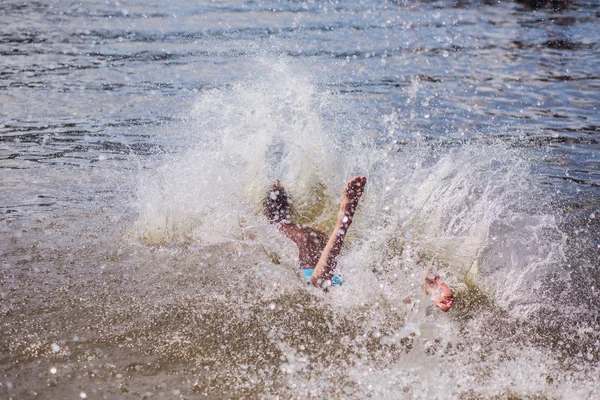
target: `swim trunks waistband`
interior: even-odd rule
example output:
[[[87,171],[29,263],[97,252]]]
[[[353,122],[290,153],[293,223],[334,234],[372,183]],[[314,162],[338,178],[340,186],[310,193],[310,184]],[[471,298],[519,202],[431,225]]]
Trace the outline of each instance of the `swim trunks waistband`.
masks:
[[[307,285],[311,285],[311,282],[310,282],[314,269],[302,269],[303,277],[304,275]],[[340,275],[334,275],[332,279],[332,286],[340,286],[343,284],[343,280]]]

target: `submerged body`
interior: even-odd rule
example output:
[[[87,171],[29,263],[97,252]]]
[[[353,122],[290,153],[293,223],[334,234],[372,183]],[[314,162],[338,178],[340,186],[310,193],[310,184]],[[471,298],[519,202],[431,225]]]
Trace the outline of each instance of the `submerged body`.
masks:
[[[323,233],[315,229],[290,221],[290,206],[289,199],[285,190],[281,184],[277,182],[272,185],[265,203],[265,211],[270,222],[276,225],[279,231],[294,242],[299,250],[299,259],[303,274],[312,285],[326,290],[333,285],[341,285],[341,280],[335,274],[338,259],[348,230],[353,220],[360,199],[364,193],[367,178],[361,175],[349,180],[344,189],[341,200],[340,209],[337,215],[335,227],[329,238]],[[423,286],[423,290],[430,295],[434,304],[443,311],[448,311],[454,302],[452,293],[446,284],[442,282],[439,276],[431,271],[428,271]]]

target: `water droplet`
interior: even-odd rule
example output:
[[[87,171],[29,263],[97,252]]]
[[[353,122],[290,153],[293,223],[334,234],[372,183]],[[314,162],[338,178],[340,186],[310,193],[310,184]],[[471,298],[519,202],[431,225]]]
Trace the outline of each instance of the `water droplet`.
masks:
[[[55,374],[57,371],[56,367],[52,367],[51,369],[50,367],[50,372],[53,374]]]
[[[86,399],[87,398],[87,394],[84,392],[80,392],[80,396],[82,399]]]

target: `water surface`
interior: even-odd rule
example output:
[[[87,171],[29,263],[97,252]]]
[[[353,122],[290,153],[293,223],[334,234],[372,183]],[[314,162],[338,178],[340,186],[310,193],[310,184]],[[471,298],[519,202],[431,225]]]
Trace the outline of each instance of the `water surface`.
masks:
[[[332,397],[337,398],[593,398],[598,396],[600,281],[600,99],[599,7],[594,1],[575,1],[563,10],[535,9],[511,2],[459,1],[351,1],[339,2],[235,1],[11,2],[0,3],[0,227],[0,398]],[[365,174],[370,181],[338,267],[347,283],[327,295],[305,287],[298,275],[297,250],[262,217],[261,201],[271,180],[280,180],[294,197],[297,220],[327,231],[345,181],[357,174]],[[421,277],[434,267],[455,290],[457,303],[450,313],[440,313],[420,292]]]

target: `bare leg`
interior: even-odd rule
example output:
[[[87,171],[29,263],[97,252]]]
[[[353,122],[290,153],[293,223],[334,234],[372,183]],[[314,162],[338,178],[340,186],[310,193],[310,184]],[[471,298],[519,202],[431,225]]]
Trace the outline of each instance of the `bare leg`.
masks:
[[[317,287],[327,288],[333,277],[343,243],[348,229],[352,222],[360,197],[363,195],[366,184],[366,177],[362,176],[357,176],[348,182],[344,190],[341,201],[340,210],[338,214],[335,227],[314,269],[311,279],[311,283]]]
[[[282,185],[276,181],[271,187],[264,205],[267,216],[272,224],[276,224],[279,231],[296,244],[299,250],[299,261],[303,269],[312,269],[317,263],[327,242],[327,237],[321,232],[315,229],[309,227],[294,223],[290,221],[290,201],[286,192]]]
[[[327,237],[321,232],[312,228],[287,222],[289,223],[280,223],[278,226],[279,231],[294,242],[298,246],[299,252],[299,259],[302,269],[312,269],[317,263],[320,258],[327,241]]]

